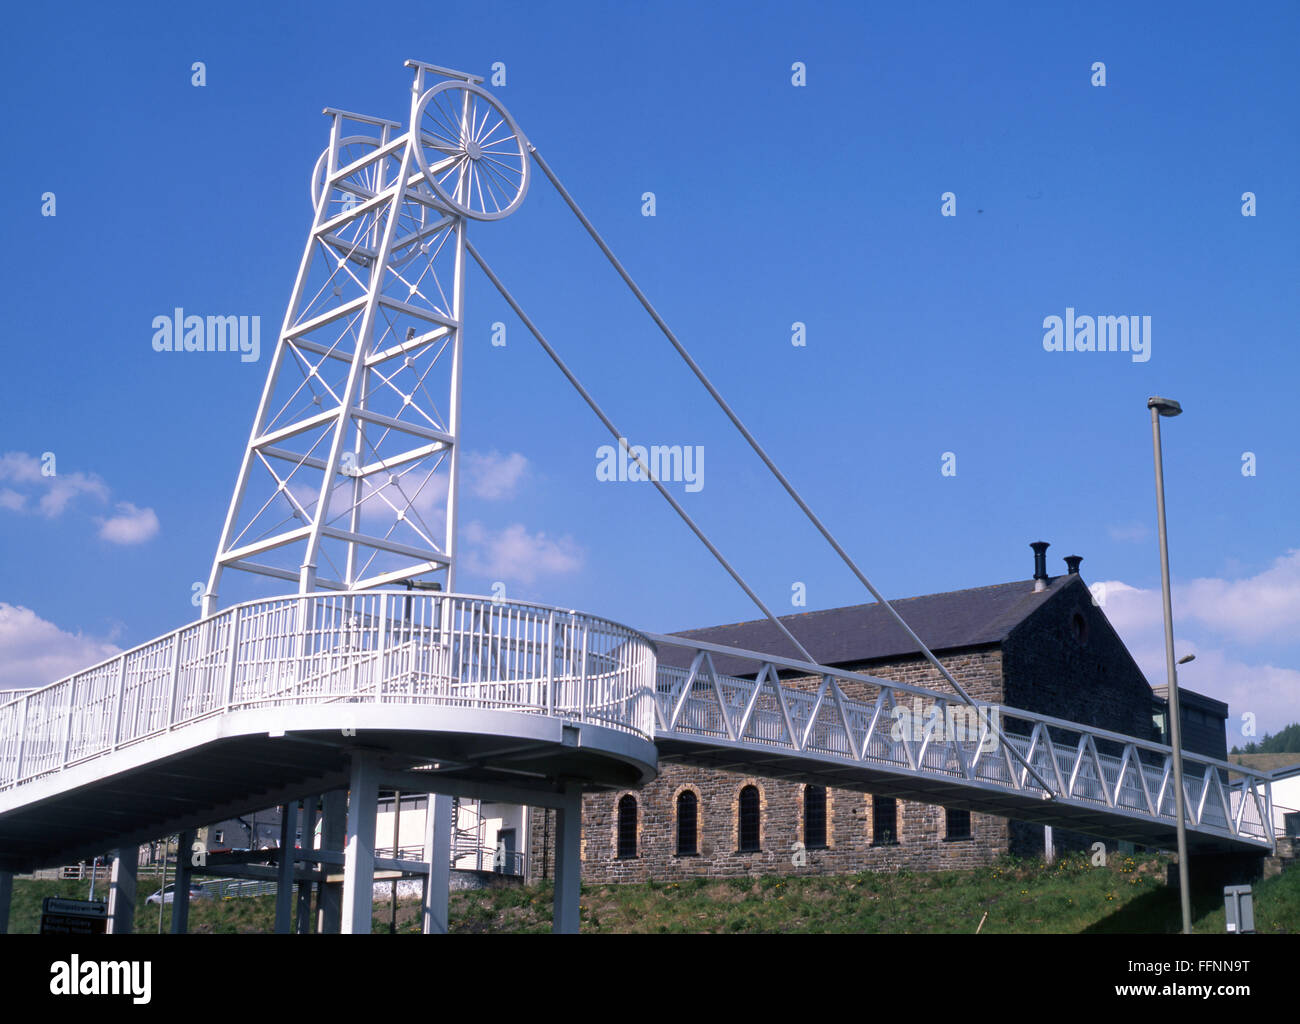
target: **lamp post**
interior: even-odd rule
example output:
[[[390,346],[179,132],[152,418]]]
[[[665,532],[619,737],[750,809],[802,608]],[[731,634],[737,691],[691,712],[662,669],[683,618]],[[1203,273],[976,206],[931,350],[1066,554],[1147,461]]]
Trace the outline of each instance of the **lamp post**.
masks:
[[[1181,404],[1171,399],[1151,396],[1147,403],[1151,413],[1155,467],[1159,543],[1160,547],[1168,688],[1169,721],[1176,803],[1176,822],[1182,928],[1184,934],[1191,934],[1191,916],[1181,740],[1181,720],[1174,649],[1171,592],[1166,523],[1160,423],[1160,416],[1172,417],[1182,413]]]

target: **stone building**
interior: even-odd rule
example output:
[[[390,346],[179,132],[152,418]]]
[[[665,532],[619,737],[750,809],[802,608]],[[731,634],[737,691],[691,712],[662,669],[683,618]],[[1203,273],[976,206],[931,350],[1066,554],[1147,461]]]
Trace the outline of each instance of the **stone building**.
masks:
[[[639,790],[588,795],[584,799],[582,847],[584,882],[666,880],[774,873],[839,873],[863,870],[936,870],[981,867],[1006,854],[1031,855],[1043,851],[1044,828],[990,815],[836,789],[661,761],[658,779]],[[1048,577],[1044,543],[1037,543],[1033,579],[899,600],[893,606],[972,697],[1156,741],[1162,739],[1157,717],[1165,708],[1079,575],[1080,558],[1067,558],[1067,574]],[[949,692],[951,688],[879,605],[871,604],[790,615],[781,619],[820,664]],[[769,622],[760,620],[682,632],[683,637],[781,656],[798,657]],[[535,809],[529,816],[530,878],[548,878],[553,870],[554,822],[549,813]],[[1220,708],[1191,696],[1197,713],[1207,712],[1205,726],[1188,739],[1187,748],[1223,757],[1223,720],[1219,718],[1217,738],[1209,720]],[[1055,831],[1056,847],[1082,845],[1086,837]],[[686,664],[690,653],[662,648],[661,662]],[[865,687],[852,697],[875,698]]]

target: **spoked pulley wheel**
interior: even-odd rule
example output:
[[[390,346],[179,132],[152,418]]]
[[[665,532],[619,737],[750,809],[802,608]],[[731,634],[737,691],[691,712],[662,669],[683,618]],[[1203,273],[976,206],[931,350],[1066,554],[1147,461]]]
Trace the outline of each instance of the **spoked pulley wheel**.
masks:
[[[489,91],[468,82],[446,81],[425,92],[417,104],[413,127],[419,133],[416,154],[420,169],[440,201],[456,212],[477,220],[497,220],[516,210],[526,194],[529,178],[528,142],[512,118]]]

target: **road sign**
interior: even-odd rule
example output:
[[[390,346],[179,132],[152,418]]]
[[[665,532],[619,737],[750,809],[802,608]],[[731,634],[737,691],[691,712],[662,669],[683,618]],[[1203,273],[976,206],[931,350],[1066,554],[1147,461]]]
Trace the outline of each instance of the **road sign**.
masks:
[[[98,901],[79,900],[56,897],[47,897],[43,900],[40,930],[40,934],[71,935],[82,935],[105,934],[107,929],[107,911],[105,903]]]

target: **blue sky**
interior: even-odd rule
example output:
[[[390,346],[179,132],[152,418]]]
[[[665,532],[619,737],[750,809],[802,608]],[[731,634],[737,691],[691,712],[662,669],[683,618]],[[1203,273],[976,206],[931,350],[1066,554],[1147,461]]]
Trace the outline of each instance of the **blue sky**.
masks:
[[[7,119],[3,203],[9,370],[0,427],[0,648],[8,653],[1,686],[37,683],[192,620],[192,584],[206,576],[311,217],[307,177],[327,138],[326,105],[403,119],[412,57],[487,75],[495,61],[507,68],[498,95],[743,418],[887,596],[905,596],[1029,577],[1032,540],[1050,540],[1049,571],[1081,553],[1085,580],[1108,583],[1107,611],[1154,683],[1163,682],[1148,394],[1176,396],[1187,411],[1164,430],[1178,648],[1199,654],[1180,681],[1257,715],[1261,734],[1300,718],[1300,467],[1295,310],[1300,291],[1296,52],[1300,17],[1294,4],[1263,4],[1230,16],[1210,3],[1134,12],[1123,4],[1090,4],[1067,13],[1036,5],[682,4],[427,4],[420,13],[319,3],[176,10],[167,4],[13,11],[0,50]],[[608,438],[478,273],[469,280],[463,445],[485,473],[461,508],[467,531],[460,588],[585,609],[649,630],[669,630],[755,617],[754,609],[646,484],[598,482],[595,452]],[[769,603],[788,612],[793,583],[805,583],[809,609],[868,599],[724,421],[545,182],[537,176],[520,211],[501,223],[473,224],[470,237],[633,440],[704,447],[705,487],[675,492]],[[262,359],[153,352],[151,320],[174,309],[262,317]],[[1150,360],[1119,352],[1045,352],[1043,321],[1075,314],[1151,317]],[[55,479],[32,472],[47,451],[58,460]],[[508,323],[507,345],[490,346],[493,322]],[[205,62],[206,86],[191,86],[192,62]],[[956,194],[956,217],[941,216],[942,193]],[[807,345],[791,345],[793,322],[807,324]],[[643,192],[655,192],[656,216],[642,216]],[[1242,217],[1243,192],[1255,193],[1256,216]],[[44,193],[56,194],[56,216],[41,216]]]

